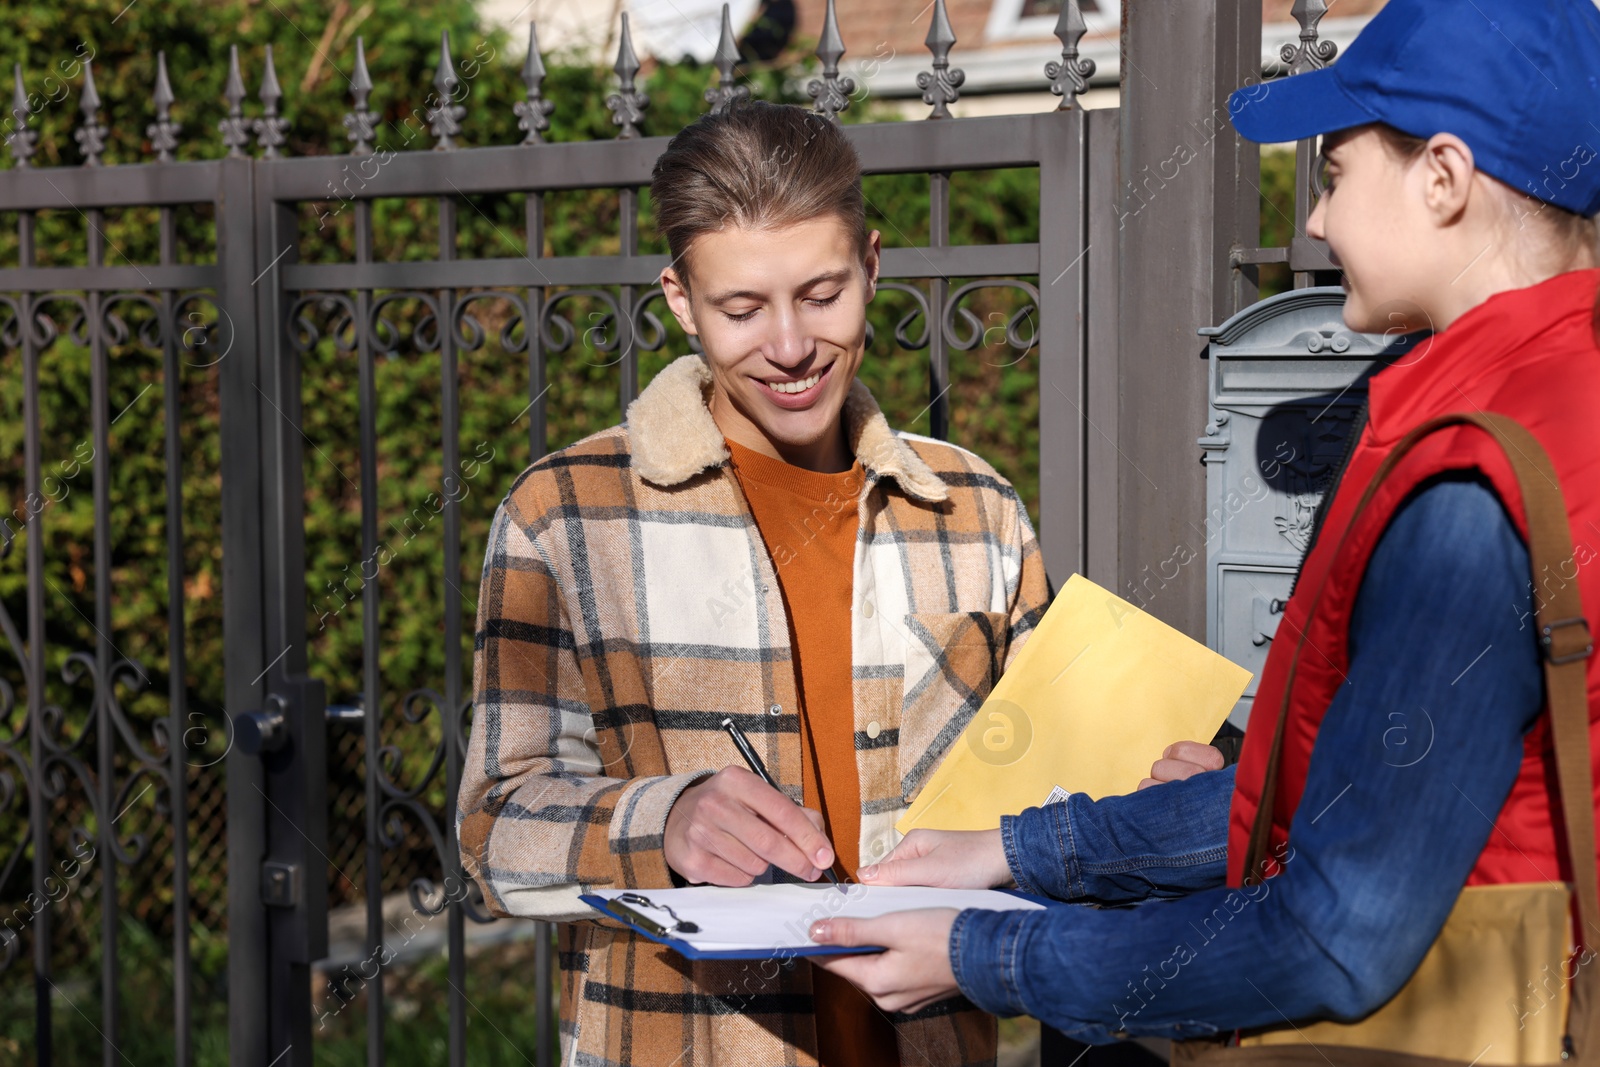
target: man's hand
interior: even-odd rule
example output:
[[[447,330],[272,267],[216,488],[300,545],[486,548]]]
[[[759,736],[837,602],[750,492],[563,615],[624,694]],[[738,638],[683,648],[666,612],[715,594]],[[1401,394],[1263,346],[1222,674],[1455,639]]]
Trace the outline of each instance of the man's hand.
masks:
[[[1142,780],[1137,788],[1141,790],[1164,782],[1185,779],[1201,772],[1219,770],[1224,767],[1225,761],[1221,752],[1213,746],[1191,741],[1182,741],[1169,746],[1163,751],[1163,757],[1152,765],[1151,776]]]
[[[857,874],[864,884],[929,886],[951,888],[987,888],[1013,884],[999,830],[973,831],[946,831],[918,829],[911,831],[884,860],[873,866],[861,868]]]
[[[855,946],[884,946],[884,953],[843,956],[811,956],[812,963],[851,981],[885,1011],[912,1012],[960,993],[949,960],[950,931],[959,911],[949,908],[911,910],[868,919],[835,918],[820,920],[811,927],[810,937],[820,944]]]
[[[691,882],[744,887],[773,864],[798,878],[815,881],[835,858],[823,831],[822,815],[814,810],[804,809],[743,767],[729,766],[683,791],[668,814],[664,838],[665,859],[672,869]]]

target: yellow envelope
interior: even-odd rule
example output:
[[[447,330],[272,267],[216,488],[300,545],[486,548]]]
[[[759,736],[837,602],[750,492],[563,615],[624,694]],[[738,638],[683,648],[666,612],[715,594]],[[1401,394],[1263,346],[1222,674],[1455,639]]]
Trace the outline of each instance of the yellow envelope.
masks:
[[[1080,791],[1094,798],[1132,792],[1169,744],[1182,740],[1209,741],[1224,722],[1251,678],[1251,673],[1082,576],[1074,574],[1059,593],[1021,651],[896,827],[903,834],[913,828],[990,829],[999,827],[1001,817]]]

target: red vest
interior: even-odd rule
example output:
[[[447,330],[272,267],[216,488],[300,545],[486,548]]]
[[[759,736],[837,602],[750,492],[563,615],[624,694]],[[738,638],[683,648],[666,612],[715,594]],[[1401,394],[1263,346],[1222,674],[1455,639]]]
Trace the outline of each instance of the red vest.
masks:
[[[1438,415],[1474,409],[1511,416],[1533,433],[1553,460],[1568,507],[1575,557],[1541,583],[1578,582],[1591,632],[1600,634],[1600,357],[1591,323],[1600,269],[1565,273],[1536,286],[1494,295],[1370,380],[1369,421],[1359,440],[1284,614],[1263,669],[1241,755],[1230,816],[1228,884],[1241,886],[1246,852],[1259,802],[1291,655],[1305,633],[1286,725],[1269,853],[1279,857],[1302,793],[1320,723],[1348,670],[1348,626],[1362,576],[1379,537],[1409,492],[1427,478],[1446,471],[1474,469],[1488,476],[1524,538],[1528,534],[1520,492],[1499,446],[1484,432],[1470,425],[1439,431],[1422,442],[1395,469],[1353,528],[1350,514],[1384,456],[1410,429]],[[1559,806],[1546,714],[1525,737],[1521,769],[1467,885],[1538,882],[1571,878],[1559,823],[1551,821]],[[1600,655],[1586,665],[1592,752],[1600,758]],[[1414,649],[1416,670],[1460,670],[1460,666],[1430,661],[1428,643],[1420,637]],[[1427,725],[1407,723],[1411,741],[1425,746]],[[1321,588],[1315,616],[1309,609]]]

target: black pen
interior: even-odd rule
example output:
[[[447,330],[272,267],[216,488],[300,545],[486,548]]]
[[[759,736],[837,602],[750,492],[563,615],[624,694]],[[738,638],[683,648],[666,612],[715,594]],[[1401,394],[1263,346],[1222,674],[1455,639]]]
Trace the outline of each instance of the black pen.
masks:
[[[775,789],[779,788],[768,772],[760,758],[732,718],[728,717],[723,720],[721,725],[729,733],[740,753],[751,770],[767,784]],[[823,875],[833,884],[843,890],[837,877],[830,868],[823,868]]]

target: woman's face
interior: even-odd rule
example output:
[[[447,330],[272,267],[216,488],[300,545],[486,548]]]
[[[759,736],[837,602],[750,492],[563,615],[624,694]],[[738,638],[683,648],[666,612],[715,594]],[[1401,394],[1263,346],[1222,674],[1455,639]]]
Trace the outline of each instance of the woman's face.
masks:
[[[1343,314],[1346,325],[1353,330],[1383,334],[1430,328],[1429,298],[1435,287],[1437,233],[1425,208],[1416,167],[1395,157],[1376,130],[1369,127],[1329,136],[1324,141],[1324,191],[1307,221],[1306,235],[1328,241],[1333,261],[1342,268],[1347,298]]]
[[[1307,235],[1327,240],[1335,262],[1342,267],[1348,296],[1343,316],[1350,329],[1392,335],[1422,329],[1439,331],[1496,293],[1534,285],[1557,273],[1591,265],[1592,252],[1564,247],[1546,222],[1537,221],[1545,206],[1476,168],[1471,148],[1457,135],[1440,131],[1407,159],[1391,149],[1374,126],[1341,131],[1325,139],[1325,191],[1307,222]]]
[[[841,219],[824,217],[778,229],[748,229],[732,225],[696,238],[688,256],[692,261],[687,279],[674,267],[663,272],[662,282],[669,305],[686,331],[699,337],[713,375],[712,413],[724,435],[744,445],[811,469],[847,468],[850,461],[840,424],[841,409],[863,357],[866,337],[865,307],[874,295],[879,260],[877,231],[870,233],[865,256]]]

